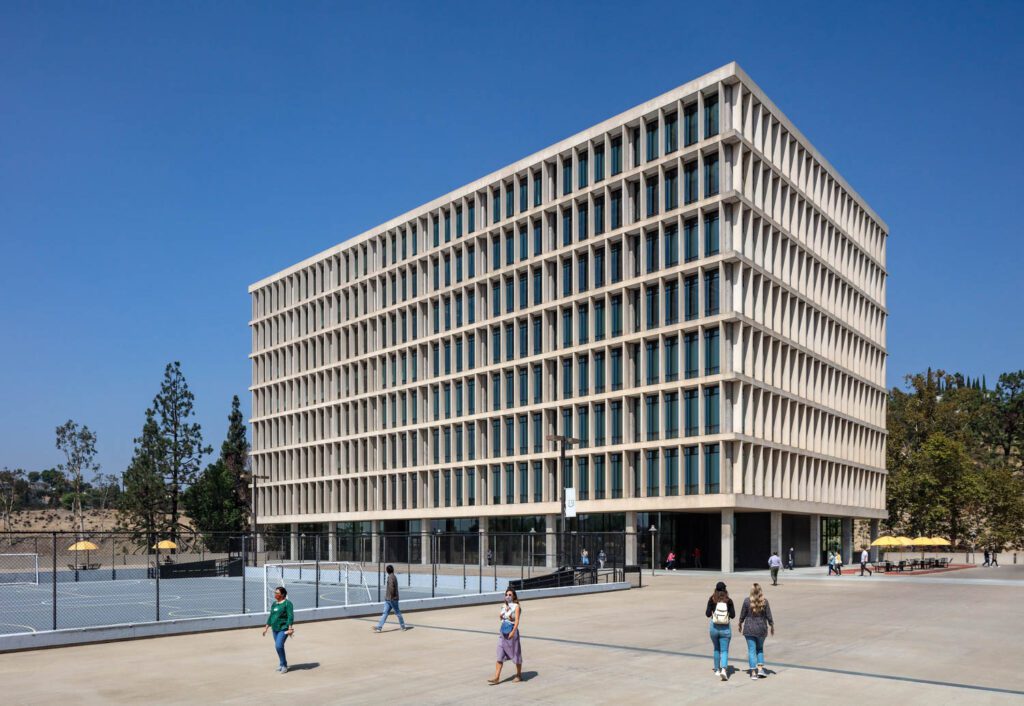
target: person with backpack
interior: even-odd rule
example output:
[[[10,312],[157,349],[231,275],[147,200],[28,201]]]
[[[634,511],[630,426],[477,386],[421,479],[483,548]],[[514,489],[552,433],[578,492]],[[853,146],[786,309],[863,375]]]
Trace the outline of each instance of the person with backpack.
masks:
[[[828,574],[829,576],[833,575],[836,571],[836,557],[835,552],[829,551],[828,556]]]
[[[744,599],[739,618],[739,629],[747,644],[749,670],[751,679],[763,678],[767,677],[764,667],[764,641],[768,634],[774,635],[774,624],[770,607],[761,587],[758,583],[754,583],[748,597]]]
[[[713,648],[713,668],[722,681],[728,681],[728,651],[731,638],[731,626],[730,621],[736,617],[735,607],[732,600],[728,595],[726,584],[720,581],[716,585],[715,591],[709,597],[706,610],[706,617],[710,618],[709,633]]]

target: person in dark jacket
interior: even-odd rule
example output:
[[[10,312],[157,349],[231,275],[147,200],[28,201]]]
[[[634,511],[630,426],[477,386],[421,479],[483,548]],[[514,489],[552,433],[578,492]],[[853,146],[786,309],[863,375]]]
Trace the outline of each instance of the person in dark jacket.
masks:
[[[276,651],[279,658],[278,672],[287,673],[288,669],[284,645],[288,637],[294,634],[293,624],[294,618],[294,612],[292,602],[286,599],[287,591],[284,587],[277,587],[274,594],[275,602],[271,607],[267,620],[262,632],[264,636],[268,629],[272,629]]]
[[[770,632],[774,636],[774,625],[770,606],[759,584],[754,582],[749,597],[744,599],[739,618],[739,631],[743,634],[747,644],[748,658],[751,679],[763,678],[767,676],[764,667],[764,641]]]
[[[393,565],[388,564],[386,568],[387,580],[386,578],[385,606],[379,621],[375,627],[373,628],[375,632],[380,633],[388,617],[392,611],[396,614],[400,625],[400,629],[404,631],[408,629],[405,624],[404,619],[399,607],[399,595],[397,578],[395,574]]]
[[[731,638],[731,628],[730,621],[735,618],[736,614],[733,602],[729,596],[724,582],[718,582],[714,591],[708,600],[706,611],[706,617],[710,618],[709,629],[710,638],[713,646],[713,669],[723,682],[728,679],[728,651]]]

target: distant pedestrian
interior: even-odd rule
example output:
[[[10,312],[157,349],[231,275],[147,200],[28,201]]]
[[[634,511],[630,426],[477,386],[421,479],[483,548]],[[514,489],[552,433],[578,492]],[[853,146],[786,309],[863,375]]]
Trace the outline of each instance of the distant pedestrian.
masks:
[[[984,552],[984,558],[983,567],[987,567],[990,566],[990,552],[987,548]]]
[[[665,563],[665,570],[674,570],[675,568],[676,556],[674,552],[670,550],[667,556]]]
[[[829,576],[833,575],[836,571],[836,560],[835,553],[829,550],[828,557],[828,574]]]
[[[389,615],[393,611],[399,620],[400,629],[404,631],[408,629],[405,624],[404,619],[399,607],[399,594],[397,577],[394,571],[394,566],[389,564],[386,568],[387,577],[386,581],[385,606],[379,621],[375,627],[373,628],[375,632],[380,633]]]
[[[522,658],[519,627],[521,618],[521,607],[514,589],[508,588],[505,593],[504,601],[500,613],[500,627],[497,650],[496,670],[493,678],[487,681],[491,686],[499,683],[503,663],[508,660],[512,660],[516,668],[516,675],[512,681],[519,683],[522,679]]]
[[[991,552],[991,559],[990,566],[999,567],[998,558],[998,553],[994,548]]]
[[[782,562],[777,552],[772,552],[772,554],[768,561],[773,586],[777,585],[777,580],[779,572],[782,566]]]
[[[861,576],[863,576],[865,571],[867,571],[869,576],[874,574],[873,573],[869,566],[868,568],[868,563],[870,559],[869,553],[866,547],[863,546],[860,559],[861,571]]]
[[[702,568],[701,551],[700,547],[695,547],[693,551],[694,568]]]
[[[787,563],[787,567],[789,570],[793,570],[795,565],[795,555],[794,548],[790,547],[788,552]]]
[[[489,548],[487,551],[487,564],[488,566],[492,565],[493,559],[493,551]]]
[[[837,549],[835,556],[836,575],[842,575],[843,561],[842,557],[841,550]]]
[[[276,652],[279,658],[278,672],[287,673],[288,669],[284,645],[288,637],[294,634],[293,624],[294,620],[294,612],[292,602],[286,598],[287,590],[283,587],[276,587],[274,594],[275,601],[272,606],[262,633],[265,637],[268,628],[272,630]]]
[[[722,681],[726,681],[728,677],[728,653],[731,636],[731,628],[730,621],[736,617],[735,607],[732,600],[728,595],[725,582],[718,582],[714,591],[709,598],[706,609],[706,617],[710,618],[709,633],[713,648],[713,668]]]
[[[584,567],[589,566],[590,562],[588,550],[584,547],[581,552],[581,563]]]
[[[607,559],[605,551],[602,548],[599,552],[597,557],[599,568],[603,569]]]
[[[764,678],[768,675],[765,671],[764,642],[769,633],[774,636],[774,625],[770,606],[759,584],[754,582],[749,597],[745,598],[740,613],[738,626],[747,643],[748,663],[751,679]]]

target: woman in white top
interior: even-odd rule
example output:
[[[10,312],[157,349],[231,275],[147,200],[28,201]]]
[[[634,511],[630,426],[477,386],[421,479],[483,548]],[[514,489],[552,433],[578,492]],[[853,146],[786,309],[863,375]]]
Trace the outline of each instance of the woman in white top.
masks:
[[[522,671],[522,661],[519,626],[520,626],[521,608],[516,593],[513,589],[508,588],[505,593],[504,601],[500,613],[500,625],[497,652],[496,670],[493,678],[487,681],[493,686],[499,683],[500,675],[504,661],[512,659],[516,668],[516,675],[512,681],[520,683]]]

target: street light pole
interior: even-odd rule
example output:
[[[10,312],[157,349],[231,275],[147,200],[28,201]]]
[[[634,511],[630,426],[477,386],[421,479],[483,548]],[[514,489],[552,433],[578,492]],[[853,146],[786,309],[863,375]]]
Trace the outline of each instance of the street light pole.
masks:
[[[257,479],[267,480],[270,476],[258,474],[250,473],[252,484],[252,496],[251,500],[252,512],[252,530],[254,539],[253,544],[253,566],[258,566],[258,519],[257,484]]]
[[[548,435],[546,440],[559,442],[560,446],[560,462],[563,473],[565,472],[566,463],[566,454],[567,448],[578,443],[578,439],[564,435]],[[563,481],[559,490],[561,510],[560,521],[559,543],[564,550],[566,525],[566,504],[565,499],[566,479],[563,475]]]
[[[652,578],[655,574],[656,551],[655,544],[657,530],[656,526],[652,523],[649,529],[651,540],[651,560]]]

